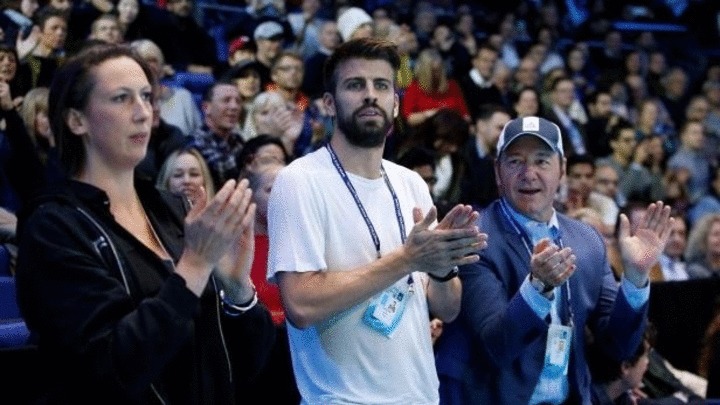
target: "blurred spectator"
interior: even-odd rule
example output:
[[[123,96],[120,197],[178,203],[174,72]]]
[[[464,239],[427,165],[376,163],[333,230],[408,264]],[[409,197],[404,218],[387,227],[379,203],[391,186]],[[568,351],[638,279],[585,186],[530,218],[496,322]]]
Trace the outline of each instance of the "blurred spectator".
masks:
[[[690,174],[688,185],[691,202],[695,202],[703,195],[707,192],[710,178],[710,171],[711,165],[705,153],[705,139],[704,128],[702,122],[696,121],[687,121],[681,129],[680,134],[680,138],[681,144],[679,150],[670,157],[668,163],[668,168],[673,169],[685,168]]]
[[[39,0],[3,0],[0,4],[2,8],[2,12],[0,12],[0,26],[4,35],[3,42],[10,45],[15,45],[17,38],[28,35],[33,27],[33,18],[39,7]]]
[[[356,7],[350,7],[342,12],[337,19],[337,27],[340,33],[342,41],[346,42],[352,39],[372,37],[373,32],[372,17],[366,12],[360,8]]]
[[[146,151],[145,157],[135,168],[137,176],[146,179],[152,183],[155,183],[159,174],[163,164],[171,153],[188,145],[192,142],[192,138],[183,133],[180,128],[166,122],[160,113],[160,98],[158,94],[161,90],[159,86],[154,86],[153,91],[154,95],[152,103],[152,110],[153,114],[152,118],[150,139]]]
[[[687,233],[688,231],[687,224],[683,216],[674,215],[675,220],[673,222],[669,238],[662,255],[659,260],[663,277],[663,281],[680,281],[687,280],[689,276],[686,269],[686,263],[683,256],[687,243]]]
[[[633,158],[633,162],[646,168],[652,176],[654,187],[661,188],[666,166],[666,156],[663,147],[662,139],[656,135],[650,135],[641,139],[637,144]]]
[[[400,61],[400,65],[396,79],[396,85],[402,96],[407,88],[411,83],[414,77],[413,67],[416,61],[419,45],[417,37],[410,27],[406,25],[401,25],[392,40],[397,44]]]
[[[685,112],[688,102],[688,95],[689,79],[687,73],[681,67],[674,67],[669,69],[661,79],[662,92],[658,97],[663,106],[668,112],[671,120],[676,128],[681,126],[684,121]]]
[[[296,53],[289,51],[283,51],[274,59],[271,69],[271,80],[273,81],[266,86],[265,91],[271,91],[278,92],[286,101],[294,104],[299,110],[304,112],[308,108],[310,100],[301,90],[305,69],[302,58]]]
[[[93,21],[88,39],[102,41],[106,43],[117,44],[123,42],[122,34],[119,25],[117,16],[113,14],[103,14]]]
[[[567,76],[571,78],[575,84],[576,98],[582,102],[585,102],[588,95],[595,91],[595,82],[594,73],[590,68],[588,64],[588,55],[586,47],[580,45],[576,45],[568,51],[565,61],[565,69]]]
[[[10,93],[14,96],[13,104],[19,106],[22,102],[23,96],[32,88],[31,84],[30,69],[28,65],[19,65],[18,60],[18,56],[14,47],[0,43],[0,81],[7,83],[10,87]]]
[[[705,96],[709,106],[709,110],[705,121],[706,131],[716,137],[720,137],[720,82],[709,80],[702,84],[702,92]]]
[[[427,148],[420,146],[414,146],[406,150],[397,161],[398,164],[414,171],[420,175],[427,185],[430,193],[433,194],[435,185],[437,182],[437,177],[435,173],[435,155],[433,151]]]
[[[549,99],[550,103],[543,113],[543,116],[557,125],[562,129],[563,142],[564,152],[567,157],[576,154],[585,154],[589,151],[584,128],[582,124],[571,117],[570,112],[571,107],[575,100],[575,86],[573,80],[565,76],[561,76],[553,80],[549,89]]]
[[[268,164],[280,164],[285,165],[290,162],[290,157],[281,139],[275,136],[267,134],[260,134],[255,137],[248,140],[243,149],[238,156],[238,160],[243,172],[258,171],[261,166]]]
[[[624,80],[620,79],[612,81],[607,85],[608,91],[611,97],[611,108],[613,113],[624,119],[631,119],[630,98],[627,86]]]
[[[539,89],[539,82],[540,74],[538,68],[538,64],[532,57],[524,57],[519,63],[514,75],[514,87],[518,90],[524,87],[530,87],[535,89]]]
[[[685,258],[688,264],[687,269],[690,278],[715,278],[720,277],[720,213],[715,212],[707,215],[699,219],[697,223],[693,224],[688,240],[685,252]]]
[[[604,35],[602,46],[595,48],[594,52],[591,52],[591,59],[594,65],[598,70],[601,76],[601,81],[608,83],[621,78],[624,70],[624,61],[623,40],[621,32],[614,29],[609,29]]]
[[[448,75],[457,81],[459,81],[466,76],[472,67],[472,56],[468,51],[458,40],[451,27],[445,23],[438,23],[433,30],[432,36],[430,40],[430,47],[435,49],[440,55]]]
[[[503,99],[499,89],[492,80],[497,65],[498,51],[494,48],[486,44],[482,44],[472,59],[472,68],[467,75],[463,76],[460,82],[461,88],[471,115],[476,117],[482,104],[503,104]]]
[[[658,97],[663,94],[664,91],[661,82],[667,71],[667,60],[665,55],[661,50],[656,50],[649,53],[648,69],[646,79],[648,86],[648,90],[651,96]]]
[[[701,197],[693,204],[688,213],[688,218],[691,224],[693,225],[701,218],[707,214],[720,212],[720,165],[711,171],[710,187],[707,193]]]
[[[215,194],[215,190],[209,169],[202,155],[194,147],[188,147],[175,150],[168,156],[163,163],[157,178],[156,186],[160,189],[169,191],[177,195],[183,195],[189,199],[192,205],[199,202],[193,199],[201,195],[198,191],[202,186],[205,191],[205,196],[209,202]]]
[[[468,123],[457,111],[441,107],[435,114],[420,125],[413,128],[413,132],[407,144],[402,147],[398,155],[400,159],[405,150],[417,144],[433,151],[436,159],[435,172],[437,179],[432,195],[438,204],[438,214],[441,218],[447,211],[441,209],[442,207],[451,208],[460,201],[462,182],[467,165],[461,151],[470,136]]]
[[[597,163],[607,163],[613,166],[619,175],[619,190],[627,200],[635,200],[645,202],[657,201],[661,199],[663,194],[662,190],[654,180],[653,176],[646,168],[639,164],[635,163],[633,159],[637,142],[635,136],[635,131],[630,123],[626,121],[622,121],[614,127],[611,132],[610,143],[612,154],[605,158],[600,158]]]
[[[688,184],[689,175],[686,169],[673,169],[667,170],[662,178],[663,197],[662,200],[667,204],[673,208],[677,215],[686,216],[691,203],[687,184]]]
[[[463,149],[463,156],[468,165],[464,177],[460,202],[471,204],[476,209],[482,209],[499,196],[495,177],[495,162],[497,141],[506,123],[512,118],[505,108],[496,104],[483,104],[475,116],[473,136],[469,138]]]
[[[627,201],[625,197],[619,192],[619,175],[613,164],[606,160],[602,159],[598,159],[595,163],[595,173],[593,186],[593,190],[599,193],[607,196],[613,199],[621,209]]]
[[[588,143],[587,147],[588,153],[594,157],[599,158],[608,156],[612,151],[609,144],[610,140],[610,132],[612,127],[617,124],[620,118],[612,110],[612,99],[607,91],[600,90],[590,93],[587,97],[586,103],[588,110],[588,121],[585,125],[585,132],[587,137]]]
[[[419,56],[415,68],[415,78],[405,92],[401,104],[401,114],[410,126],[418,126],[431,118],[441,109],[450,109],[469,122],[470,116],[461,89],[457,82],[449,76],[439,52],[434,49],[430,48],[422,51]]]
[[[500,41],[501,43],[499,48],[502,63],[511,70],[516,70],[520,62],[520,56],[515,41],[516,37],[515,22],[515,15],[512,13],[506,13],[501,20],[497,31],[500,36]]]
[[[412,28],[416,35],[419,45],[419,49],[423,49],[430,45],[434,30],[438,22],[435,12],[430,2],[426,1],[418,1],[415,6],[413,15]]]
[[[302,156],[309,150],[313,135],[311,123],[310,99],[301,91],[301,87],[305,71],[303,61],[299,55],[290,51],[284,51],[277,57],[272,66],[271,73],[272,82],[267,85],[266,91],[279,93],[285,101],[293,105],[294,111],[302,113],[303,123],[302,130],[293,143],[293,149],[289,149],[290,153],[295,156]]]
[[[173,26],[172,15],[164,8],[159,8],[152,5],[148,5],[138,0],[118,0],[115,7],[122,38],[128,43],[139,39],[149,39],[156,43],[163,51],[169,63],[177,70],[185,70],[185,64],[175,62],[185,55],[176,58],[176,54],[186,52],[185,45],[182,38],[176,36],[176,30]],[[110,8],[106,10],[102,9],[100,13],[110,13],[112,9],[112,2],[108,1]]]
[[[36,19],[39,30],[32,33],[29,39],[35,43],[29,55],[26,56],[22,62],[29,67],[31,74],[31,87],[49,87],[56,70],[65,58],[65,52],[64,48],[67,30],[67,20],[64,12],[47,7],[45,7],[38,12]]]
[[[546,44],[540,42],[536,42],[530,46],[525,56],[532,58],[536,63],[538,67],[538,71],[541,75],[545,75],[550,71],[557,68],[564,68],[565,63],[560,55],[556,52],[550,50]]]
[[[622,275],[623,265],[617,238],[615,234],[615,230],[609,230],[607,226],[603,223],[603,219],[600,213],[594,209],[586,207],[568,212],[568,216],[586,223],[594,228],[603,238],[606,250],[606,256],[616,281],[620,281]]]
[[[203,98],[204,125],[193,133],[192,145],[198,149],[205,159],[211,171],[215,188],[219,189],[228,179],[237,179],[241,168],[235,158],[242,149],[244,141],[242,136],[237,130],[240,111],[242,107],[238,90],[234,84],[225,82],[217,82],[208,89]]]
[[[304,61],[318,51],[321,45],[320,40],[320,33],[322,26],[325,21],[319,14],[322,5],[320,0],[302,0],[298,11],[287,13],[287,19],[292,29],[295,39],[291,48],[300,55]]]
[[[287,18],[286,2],[283,0],[250,0],[246,2],[247,6],[241,9],[239,13],[234,13],[230,16],[225,16],[225,21],[223,24],[226,29],[226,34],[228,38],[235,38],[243,35],[253,37],[256,29],[265,22],[274,22],[280,25],[282,29],[282,35],[279,41],[281,41],[283,46],[290,44],[294,39],[293,30]],[[229,2],[233,6],[237,5],[237,2]]]
[[[49,184],[64,179],[64,171],[61,167],[55,137],[50,128],[48,116],[48,88],[42,87],[38,87],[29,91],[25,96],[19,111],[25,125],[26,132],[35,147],[36,154],[44,169],[44,177]]]
[[[478,51],[478,40],[475,34],[476,30],[475,18],[470,12],[459,12],[455,20],[454,30],[458,37],[458,41],[467,51],[469,55],[474,56]]]
[[[656,98],[648,98],[640,102],[637,107],[637,112],[635,121],[636,135],[637,140],[654,135],[660,136],[663,141],[663,145],[666,155],[670,155],[675,152],[677,145],[677,137],[674,127],[662,105]]]
[[[332,21],[324,21],[320,26],[318,38],[319,44],[317,51],[309,55],[305,62],[305,72],[301,89],[312,100],[322,97],[325,89],[323,82],[323,70],[324,64],[327,59],[334,51],[340,43],[339,33],[336,22]]]
[[[705,136],[705,142],[704,153],[710,162],[715,163],[720,159],[720,134],[713,132],[708,129],[708,121],[710,109],[710,105],[708,100],[703,94],[696,94],[690,98],[689,102],[686,109],[685,116],[686,121],[697,121],[702,123]]]
[[[644,77],[646,73],[646,67],[642,62],[640,50],[634,49],[625,54],[624,61],[624,75],[638,75]]]
[[[698,365],[698,374],[707,379],[708,383],[706,394],[708,398],[720,398],[720,360],[720,307],[716,298],[714,315],[707,327],[705,331],[702,339]]]
[[[253,34],[253,37],[257,47],[255,58],[257,62],[257,69],[260,76],[262,90],[272,81],[270,70],[273,63],[282,49],[283,33],[283,28],[279,23],[272,21],[267,21],[258,25]]]
[[[646,330],[642,341],[634,354],[627,359],[621,360],[608,356],[605,349],[591,337],[588,338],[587,357],[593,381],[593,394],[592,403],[599,405],[678,405],[687,403],[704,404],[704,399],[695,394],[672,375],[671,367],[663,357],[653,349],[655,338],[655,329],[650,323]],[[644,380],[650,371],[651,366],[654,370],[661,369],[665,373],[664,378],[669,379],[675,384],[676,392],[662,397],[655,397],[653,392],[647,390]]]
[[[163,52],[154,42],[148,39],[134,40],[130,45],[145,61],[149,65],[158,81],[157,102],[159,105],[159,113],[165,123],[175,126],[185,135],[190,135],[202,125],[202,118],[194,98],[191,92],[182,86],[169,86],[167,81],[163,80],[166,76],[167,69]]]
[[[266,134],[275,136],[281,139],[288,154],[293,154],[295,150],[295,144],[303,129],[305,118],[304,114],[293,103],[286,100],[277,92],[261,92],[254,100],[248,109],[246,119],[243,128],[243,135],[245,140],[249,140],[261,134]]]
[[[233,66],[222,76],[221,80],[235,84],[238,90],[242,106],[242,110],[239,116],[239,120],[238,124],[243,130],[247,114],[255,98],[261,91],[261,81],[257,63],[250,59],[246,59]]]
[[[540,96],[535,87],[523,87],[516,92],[513,101],[512,99],[513,113],[513,118],[532,116],[538,116],[540,108]]]
[[[256,51],[257,53],[257,47],[250,37],[246,36],[241,36],[232,40],[228,45],[228,64],[232,67],[248,61],[255,61]]]
[[[206,29],[198,24],[192,14],[193,8],[193,0],[167,0],[166,9],[171,15],[167,34],[173,38],[175,44],[180,44],[181,48],[175,52],[171,52],[166,56],[169,63],[178,70],[199,73],[212,73],[218,63],[215,42]]]
[[[594,210],[600,214],[602,226],[600,233],[604,235],[612,234],[616,227],[616,223],[619,213],[619,209],[613,199],[597,192],[593,190],[595,165],[592,157],[588,155],[572,155],[567,158],[566,192],[563,203],[565,212],[570,216],[576,210],[584,208],[589,208]]]
[[[257,291],[258,299],[269,309],[276,331],[276,339],[267,361],[254,380],[249,397],[254,398],[261,398],[269,403],[278,404],[296,404],[300,402],[300,395],[295,381],[290,354],[285,315],[278,286],[267,281],[267,271],[269,247],[268,228],[268,200],[277,174],[285,167],[285,163],[275,161],[256,166],[251,170],[243,172],[241,176],[248,179],[252,195],[251,199],[256,205],[254,245],[254,254],[251,271],[251,278]]]
[[[14,214],[27,205],[47,183],[43,165],[31,138],[27,132],[25,124],[16,107],[8,84],[0,81],[0,207]]]

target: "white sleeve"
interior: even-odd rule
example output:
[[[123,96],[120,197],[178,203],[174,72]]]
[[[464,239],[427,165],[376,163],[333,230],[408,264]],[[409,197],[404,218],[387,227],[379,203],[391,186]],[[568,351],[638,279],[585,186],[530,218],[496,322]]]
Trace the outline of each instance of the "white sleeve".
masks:
[[[267,279],[276,284],[275,273],[285,271],[314,271],[326,269],[325,250],[324,214],[319,196],[313,192],[307,173],[300,173],[296,170],[286,168],[279,173],[273,185],[268,205],[268,219],[269,251]]]

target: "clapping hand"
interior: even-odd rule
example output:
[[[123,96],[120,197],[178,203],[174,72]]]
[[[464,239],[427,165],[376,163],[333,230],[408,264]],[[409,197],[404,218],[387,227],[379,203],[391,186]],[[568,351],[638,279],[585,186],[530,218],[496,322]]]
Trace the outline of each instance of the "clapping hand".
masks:
[[[431,273],[440,277],[445,276],[453,267],[473,263],[479,260],[478,250],[485,248],[487,244],[487,234],[480,233],[472,218],[478,218],[467,206],[456,206],[434,229],[430,228],[437,218],[437,209],[433,206],[424,217],[421,210],[417,207],[413,211],[415,225],[411,231],[404,246],[411,262],[410,266],[414,270]]]
[[[670,215],[670,208],[659,201],[649,205],[640,223],[632,235],[629,221],[626,215],[622,214],[620,218],[620,231],[618,240],[622,258],[625,268],[625,277],[639,288],[646,285],[651,268],[656,264],[668,240],[671,231],[673,219]]]
[[[255,213],[255,205],[251,201],[252,192],[248,186],[248,180],[239,181],[229,180],[209,202],[204,195],[203,188],[198,191],[200,195],[193,199],[195,203],[185,219],[185,251],[182,256],[188,255],[190,261],[209,271],[217,267],[222,278],[243,286],[249,284],[249,270],[242,266],[248,262],[246,253],[252,256],[252,252],[245,252],[241,245],[243,238],[252,236],[252,229]],[[197,282],[191,288],[199,296],[210,273],[206,273],[202,278],[198,275],[188,276]]]

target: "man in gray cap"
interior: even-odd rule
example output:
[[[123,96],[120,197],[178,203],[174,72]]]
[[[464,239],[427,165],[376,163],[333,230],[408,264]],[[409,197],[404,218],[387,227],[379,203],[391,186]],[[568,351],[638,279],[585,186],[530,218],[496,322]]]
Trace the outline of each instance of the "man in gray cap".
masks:
[[[284,31],[282,25],[274,21],[265,21],[257,26],[253,33],[253,37],[257,47],[256,55],[257,69],[260,75],[261,83],[261,89],[265,89],[266,85],[272,81],[271,76],[271,68],[273,63],[282,49],[284,36]]]
[[[648,205],[643,223],[631,234],[628,218],[622,215],[619,240],[625,271],[622,283],[616,283],[607,260],[603,238],[591,227],[555,211],[553,206],[555,195],[565,175],[565,160],[560,129],[550,121],[537,117],[516,118],[505,125],[498,141],[495,168],[500,198],[486,208],[477,223],[479,228],[490,235],[487,249],[478,253],[481,261],[460,267],[463,289],[461,311],[459,319],[446,326],[438,345],[437,366],[441,381],[441,402],[451,404],[534,404],[591,403],[591,383],[584,355],[586,327],[612,358],[623,360],[631,357],[641,341],[646,322],[649,295],[648,272],[658,259],[669,236],[671,227],[670,208],[659,202]]]

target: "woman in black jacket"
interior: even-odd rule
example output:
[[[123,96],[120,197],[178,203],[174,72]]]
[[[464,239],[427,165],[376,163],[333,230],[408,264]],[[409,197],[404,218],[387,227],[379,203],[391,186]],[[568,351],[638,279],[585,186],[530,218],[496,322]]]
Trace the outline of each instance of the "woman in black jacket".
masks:
[[[156,403],[233,404],[262,365],[274,339],[274,329],[268,311],[259,304],[249,276],[253,250],[253,219],[255,210],[246,182],[228,181],[208,203],[203,197],[190,209],[185,200],[156,190],[153,185],[134,178],[134,168],[145,156],[151,129],[152,74],[143,61],[126,46],[98,45],[86,49],[60,67],[49,94],[49,115],[52,129],[60,144],[60,160],[71,179],[56,191],[38,200],[25,220],[21,217],[17,282],[18,298],[22,314],[35,337],[47,377],[50,403]]]

